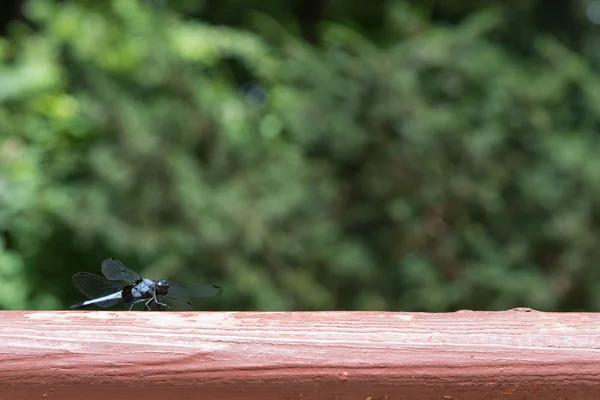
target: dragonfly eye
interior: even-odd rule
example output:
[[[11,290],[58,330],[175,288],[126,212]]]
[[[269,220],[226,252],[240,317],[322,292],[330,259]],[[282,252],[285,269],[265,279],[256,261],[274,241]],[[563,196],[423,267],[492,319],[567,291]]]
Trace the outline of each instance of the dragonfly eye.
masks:
[[[167,281],[163,279],[156,282],[156,293],[157,295],[164,296],[168,294],[169,290],[169,285]]]
[[[168,289],[169,287],[169,286],[168,282],[164,279],[160,280],[159,280],[157,284],[158,287]]]

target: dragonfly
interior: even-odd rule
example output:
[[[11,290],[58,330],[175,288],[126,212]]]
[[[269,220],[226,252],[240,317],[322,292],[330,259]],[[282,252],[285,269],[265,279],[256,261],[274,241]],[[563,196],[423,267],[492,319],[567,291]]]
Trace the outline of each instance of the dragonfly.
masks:
[[[216,296],[222,294],[222,288],[216,285],[196,285],[164,280],[153,280],[145,278],[125,267],[121,262],[114,258],[109,258],[103,261],[100,269],[105,277],[86,272],[79,272],[72,276],[73,285],[82,293],[90,299],[71,306],[70,309],[83,309],[92,306],[107,308],[120,303],[130,303],[130,312],[136,304],[144,302],[146,312],[150,310],[154,304],[158,310],[169,309],[176,309],[183,310],[192,308],[191,298],[202,298]]]

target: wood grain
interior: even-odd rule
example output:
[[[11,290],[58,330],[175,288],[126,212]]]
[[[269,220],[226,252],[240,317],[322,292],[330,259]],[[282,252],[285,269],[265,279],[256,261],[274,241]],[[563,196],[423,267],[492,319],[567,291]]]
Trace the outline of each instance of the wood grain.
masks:
[[[0,312],[0,399],[129,399],[133,398],[176,399],[357,399],[365,400],[404,399],[569,399],[600,398],[600,313],[546,313],[525,309],[498,312],[461,311],[441,314],[368,312],[292,312],[280,313],[234,312],[217,313],[203,312],[117,312],[95,311],[43,312],[26,311]]]

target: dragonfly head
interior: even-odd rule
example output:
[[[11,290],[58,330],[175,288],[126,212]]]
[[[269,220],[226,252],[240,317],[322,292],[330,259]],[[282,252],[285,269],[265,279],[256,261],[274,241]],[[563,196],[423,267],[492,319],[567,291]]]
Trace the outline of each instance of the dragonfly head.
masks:
[[[156,284],[156,294],[159,295],[165,295],[167,294],[169,289],[169,285],[167,281],[164,279],[160,279]]]

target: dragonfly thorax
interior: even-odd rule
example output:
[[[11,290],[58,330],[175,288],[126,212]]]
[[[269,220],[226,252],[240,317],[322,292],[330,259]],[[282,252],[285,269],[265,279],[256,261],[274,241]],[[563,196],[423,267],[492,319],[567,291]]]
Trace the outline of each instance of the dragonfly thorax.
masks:
[[[153,298],[156,288],[156,284],[153,280],[147,279],[140,279],[133,285],[125,287],[123,291],[123,297],[126,301],[130,301],[133,299]],[[129,290],[130,295],[126,294]]]

